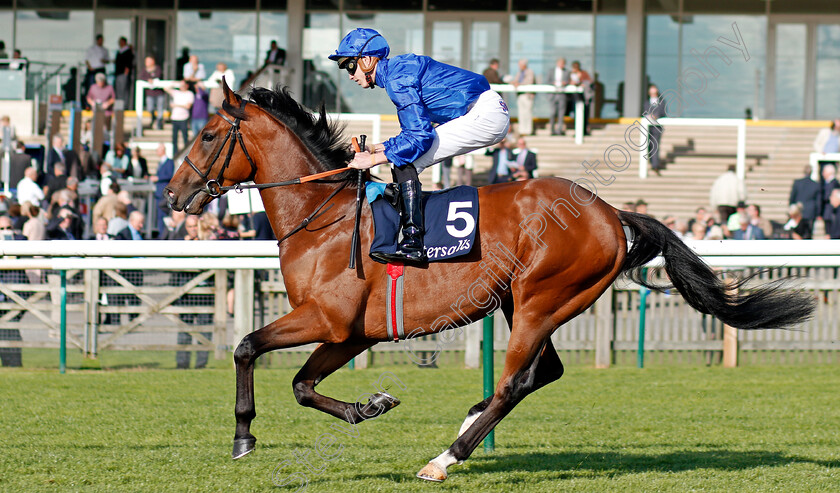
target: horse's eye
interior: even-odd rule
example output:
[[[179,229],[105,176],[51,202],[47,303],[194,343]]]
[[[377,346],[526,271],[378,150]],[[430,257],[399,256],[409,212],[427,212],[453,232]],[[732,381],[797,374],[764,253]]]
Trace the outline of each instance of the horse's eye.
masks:
[[[202,134],[202,141],[205,142],[209,142],[213,140],[214,140],[215,136],[213,134],[209,133],[206,133]]]

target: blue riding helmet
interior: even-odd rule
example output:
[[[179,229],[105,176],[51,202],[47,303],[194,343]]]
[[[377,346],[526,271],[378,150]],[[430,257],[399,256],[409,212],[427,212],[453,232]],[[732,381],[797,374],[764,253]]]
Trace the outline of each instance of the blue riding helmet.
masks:
[[[388,43],[382,35],[375,30],[367,28],[357,28],[346,35],[342,40],[336,52],[327,58],[339,62],[340,66],[346,59],[353,58],[357,58],[361,56],[369,56],[384,59],[388,57],[390,50]]]

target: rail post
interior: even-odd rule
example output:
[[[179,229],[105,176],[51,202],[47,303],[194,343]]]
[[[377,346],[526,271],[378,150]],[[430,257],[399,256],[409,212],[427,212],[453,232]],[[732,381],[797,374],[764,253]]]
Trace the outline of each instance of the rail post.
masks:
[[[483,339],[482,343],[483,351],[483,368],[484,398],[486,399],[494,394],[494,359],[493,336],[494,319],[492,314],[483,319]],[[494,430],[491,430],[484,440],[484,448],[485,452],[493,452],[495,447],[495,441]]]
[[[60,270],[60,286],[59,290],[60,296],[60,327],[59,370],[61,374],[64,374],[66,369],[66,336],[67,328],[66,305],[67,298],[66,295],[66,270]]]
[[[644,368],[645,333],[646,329],[646,314],[647,296],[650,290],[644,286],[640,286],[639,290],[640,294],[639,321],[638,349],[637,354],[637,364],[638,368]],[[642,278],[647,279],[648,268],[642,268]]]

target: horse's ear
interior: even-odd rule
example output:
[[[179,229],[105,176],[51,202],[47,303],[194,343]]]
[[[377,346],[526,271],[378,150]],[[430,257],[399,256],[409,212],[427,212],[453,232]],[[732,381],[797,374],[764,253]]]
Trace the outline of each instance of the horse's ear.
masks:
[[[234,92],[227,84],[224,75],[222,78],[222,87],[224,95],[225,101],[229,104],[235,107],[239,106],[241,101],[241,97]]]

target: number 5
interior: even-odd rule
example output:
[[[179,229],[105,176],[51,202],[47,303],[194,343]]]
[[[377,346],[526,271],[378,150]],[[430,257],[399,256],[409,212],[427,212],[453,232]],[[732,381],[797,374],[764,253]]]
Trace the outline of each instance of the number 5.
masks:
[[[475,219],[468,211],[458,211],[458,209],[463,208],[472,209],[472,201],[464,201],[462,202],[451,202],[449,205],[449,209],[447,218],[447,222],[453,222],[459,219],[465,220],[465,225],[463,229],[457,229],[453,224],[447,224],[446,229],[449,234],[456,238],[463,238],[468,236],[475,230]]]

